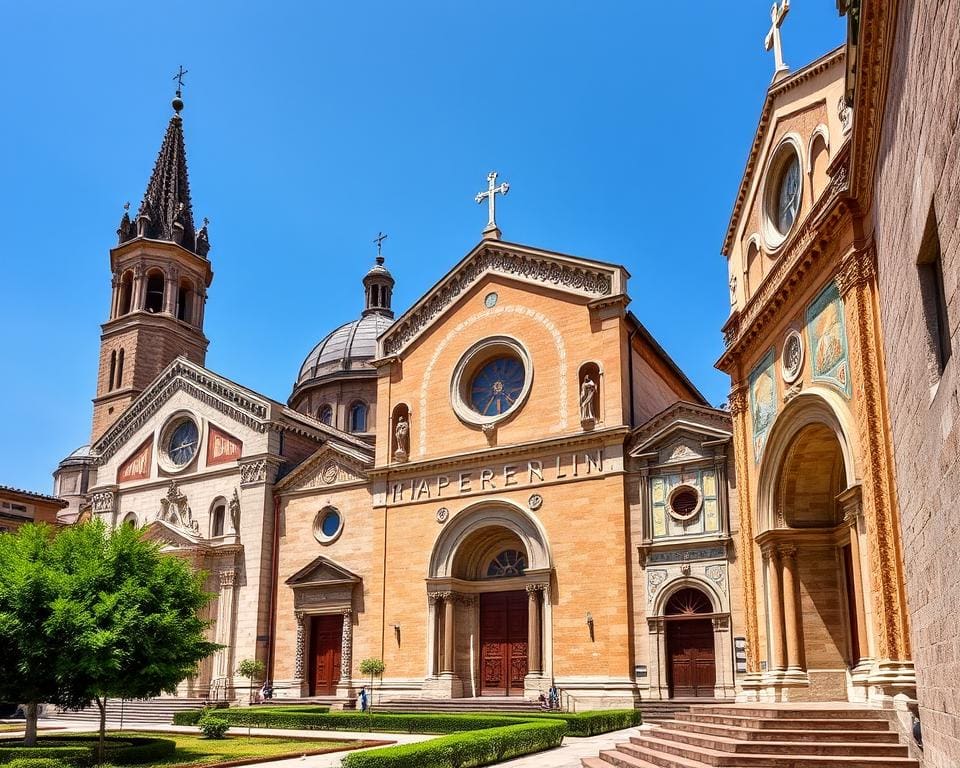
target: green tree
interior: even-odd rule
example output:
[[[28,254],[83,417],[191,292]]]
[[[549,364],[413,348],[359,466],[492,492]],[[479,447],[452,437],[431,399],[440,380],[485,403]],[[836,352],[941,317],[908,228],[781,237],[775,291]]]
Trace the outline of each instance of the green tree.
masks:
[[[63,575],[59,567],[52,543],[54,530],[48,526],[28,524],[12,534],[0,534],[0,660],[0,699],[24,703],[26,709],[25,746],[36,746],[38,708],[42,701],[76,708],[84,705],[88,699],[84,691],[63,685],[63,639],[56,631],[52,619],[55,605],[63,591]]]
[[[385,670],[385,664],[380,658],[368,658],[361,661],[359,668],[361,674],[370,675],[371,685],[371,689],[368,706],[368,712],[372,712],[374,697],[374,677],[382,677]]]
[[[266,666],[262,660],[258,659],[243,659],[238,665],[236,672],[240,676],[248,679],[250,683],[249,688],[249,700],[253,702],[253,697],[254,679],[260,679],[265,672]]]
[[[98,520],[65,529],[54,538],[51,547],[60,582],[47,621],[47,631],[63,643],[59,651],[61,686],[75,698],[81,691],[88,704],[92,699],[100,710],[100,756],[102,761],[108,698],[147,698],[174,691],[179,682],[196,673],[197,664],[220,647],[206,639],[205,631],[210,624],[199,617],[212,596],[203,590],[204,575],[193,571],[185,560],[161,553],[157,544],[142,540],[140,530],[125,525],[111,530]]]

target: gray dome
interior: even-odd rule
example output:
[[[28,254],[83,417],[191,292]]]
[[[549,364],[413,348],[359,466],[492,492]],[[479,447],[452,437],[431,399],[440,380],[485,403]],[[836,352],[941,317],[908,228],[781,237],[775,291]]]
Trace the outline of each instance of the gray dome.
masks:
[[[359,368],[371,369],[369,362],[375,358],[377,349],[376,340],[393,322],[392,317],[385,312],[366,312],[358,319],[345,324],[334,330],[318,343],[309,354],[301,367],[297,381],[297,386],[328,374]]]

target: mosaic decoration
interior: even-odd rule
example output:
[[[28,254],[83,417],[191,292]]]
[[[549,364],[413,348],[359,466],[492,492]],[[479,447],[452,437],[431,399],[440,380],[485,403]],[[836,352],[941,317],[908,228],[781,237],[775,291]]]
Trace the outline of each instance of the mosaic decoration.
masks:
[[[811,375],[813,381],[824,381],[836,387],[848,397],[851,395],[847,341],[846,337],[843,304],[836,284],[832,281],[814,300],[806,310],[806,323],[811,362]]]
[[[774,352],[772,348],[754,369],[749,376],[750,399],[750,407],[753,435],[753,450],[755,462],[759,463],[769,432],[777,412],[777,388],[774,367]]]

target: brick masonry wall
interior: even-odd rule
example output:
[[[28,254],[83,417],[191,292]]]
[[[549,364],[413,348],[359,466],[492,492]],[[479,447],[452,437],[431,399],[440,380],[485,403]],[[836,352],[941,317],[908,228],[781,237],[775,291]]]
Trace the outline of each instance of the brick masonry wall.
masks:
[[[891,417],[912,642],[925,747],[924,764],[938,768],[960,764],[960,623],[956,618],[960,589],[955,566],[960,559],[960,493],[958,369],[960,354],[960,293],[957,289],[960,272],[960,152],[960,1],[919,0],[900,4],[877,167],[875,208],[880,297]],[[931,203],[936,209],[953,355],[933,390],[924,341],[926,330],[916,263]]]

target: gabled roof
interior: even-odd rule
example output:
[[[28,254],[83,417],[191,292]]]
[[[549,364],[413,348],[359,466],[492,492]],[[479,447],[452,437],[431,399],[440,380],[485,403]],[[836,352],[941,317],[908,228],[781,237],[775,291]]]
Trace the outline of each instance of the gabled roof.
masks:
[[[628,440],[628,452],[632,457],[648,452],[668,441],[669,437],[678,432],[692,432],[702,435],[709,440],[727,440],[732,438],[732,416],[726,411],[685,401],[679,401],[672,404],[635,429]]]
[[[324,556],[319,556],[305,567],[288,578],[285,583],[293,587],[316,586],[330,586],[342,584],[350,584],[362,582],[362,578]]]
[[[621,266],[497,240],[483,240],[404,313],[378,339],[378,358],[391,357],[399,354],[436,322],[438,318],[484,275],[493,274],[578,295],[590,301],[625,294],[629,272]]]
[[[684,383],[703,405],[708,405],[708,401],[682,370],[664,349],[632,311],[627,311],[627,321],[633,324],[639,334],[653,351],[676,376]]]
[[[329,442],[321,447],[292,471],[275,484],[274,491],[280,492],[363,481],[367,479],[366,470],[373,467],[374,459],[372,447],[368,446],[368,452],[359,451],[347,445]]]
[[[261,433],[272,427],[291,429],[304,436],[317,440],[328,439],[342,443],[359,452],[369,453],[372,449],[366,442],[293,410],[282,404],[234,382],[182,357],[178,357],[168,365],[140,395],[135,399],[93,446],[93,450],[101,463],[109,458],[123,445],[177,392],[183,390],[235,421],[253,430]]]
[[[845,55],[845,47],[843,45],[784,78],[775,82],[768,88],[737,194],[721,250],[722,255],[728,256],[733,242],[751,184],[760,156],[773,112],[775,103],[781,95],[793,89],[826,69]]]

